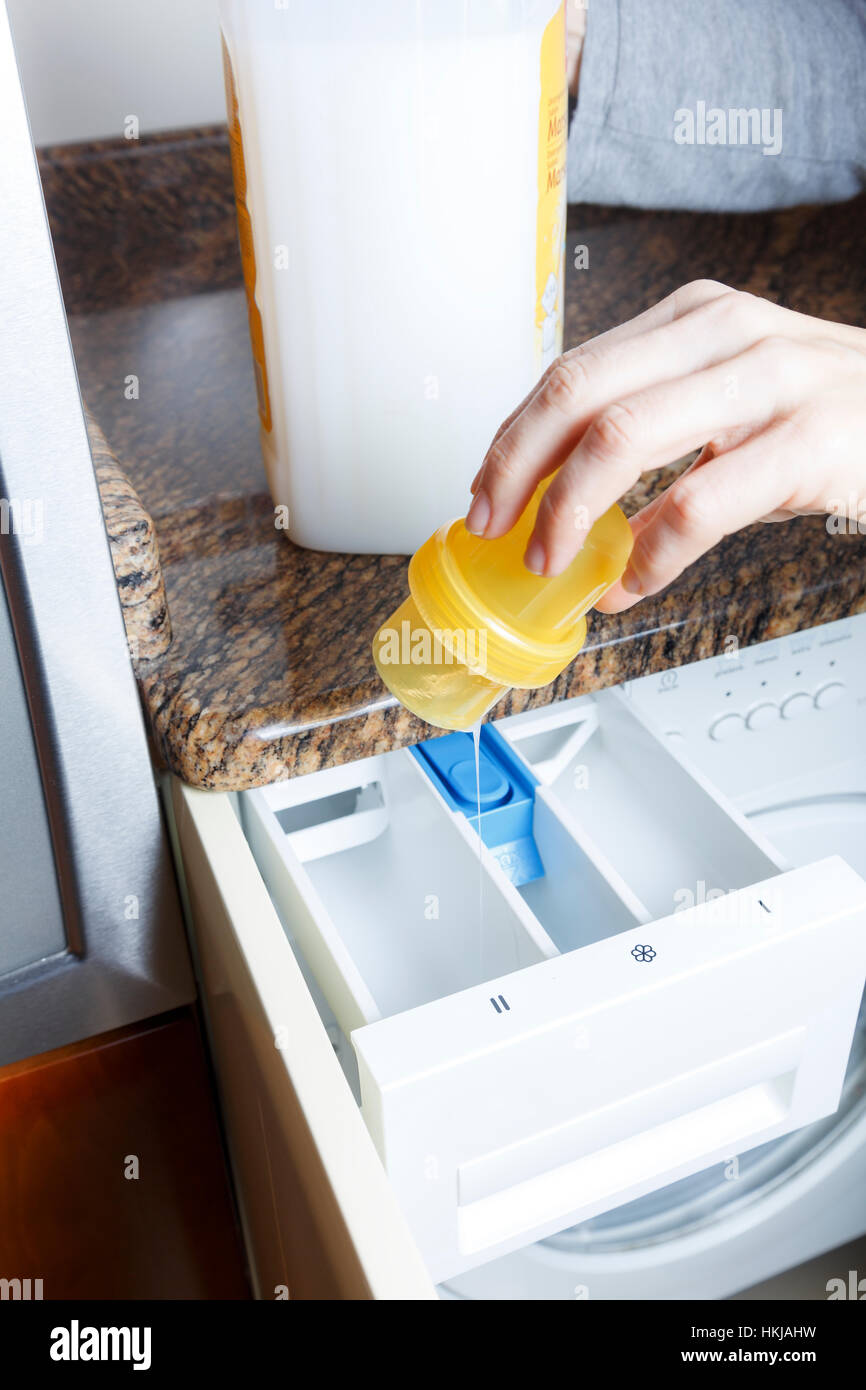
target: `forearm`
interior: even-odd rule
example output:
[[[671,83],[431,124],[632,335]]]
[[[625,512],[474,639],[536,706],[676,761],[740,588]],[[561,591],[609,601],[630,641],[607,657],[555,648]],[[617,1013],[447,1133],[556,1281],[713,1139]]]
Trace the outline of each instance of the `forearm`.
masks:
[[[814,201],[839,201],[855,195],[866,183],[866,0],[663,0],[588,0],[586,33],[581,51],[577,107],[569,134],[568,200],[646,207],[747,211]]]

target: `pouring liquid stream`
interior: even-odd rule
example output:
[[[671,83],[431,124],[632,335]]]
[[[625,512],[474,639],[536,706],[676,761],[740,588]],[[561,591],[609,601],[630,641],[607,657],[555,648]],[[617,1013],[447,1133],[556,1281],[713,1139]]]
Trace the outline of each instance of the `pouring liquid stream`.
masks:
[[[476,804],[477,816],[475,828],[478,836],[478,954],[479,978],[484,978],[484,882],[483,851],[481,835],[480,761],[480,741],[481,721],[479,718],[472,727],[474,750],[476,787]]]

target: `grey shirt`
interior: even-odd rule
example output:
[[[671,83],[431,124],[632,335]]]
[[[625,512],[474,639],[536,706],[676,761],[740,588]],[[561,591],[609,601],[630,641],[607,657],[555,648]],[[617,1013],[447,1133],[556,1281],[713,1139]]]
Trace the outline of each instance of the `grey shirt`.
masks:
[[[576,110],[568,137],[568,200],[651,208],[746,211],[811,202],[849,199],[866,186],[866,0],[589,0]]]

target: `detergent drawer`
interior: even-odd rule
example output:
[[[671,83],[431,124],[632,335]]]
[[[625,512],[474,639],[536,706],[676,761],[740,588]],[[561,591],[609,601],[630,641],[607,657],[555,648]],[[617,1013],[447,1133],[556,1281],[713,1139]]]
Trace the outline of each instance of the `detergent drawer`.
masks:
[[[431,1275],[437,1282],[813,1121],[837,1107],[866,970],[866,884],[839,858],[790,871],[735,810],[614,691],[501,721],[481,734],[482,807],[478,818],[471,747],[443,739],[239,795],[239,813],[251,851],[285,928],[353,1049],[363,1117]]]

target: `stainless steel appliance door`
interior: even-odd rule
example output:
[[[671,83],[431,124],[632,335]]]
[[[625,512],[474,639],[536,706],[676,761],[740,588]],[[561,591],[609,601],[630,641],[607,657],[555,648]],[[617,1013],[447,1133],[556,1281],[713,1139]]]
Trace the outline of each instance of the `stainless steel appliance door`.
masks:
[[[177,1006],[194,995],[175,884],[160,815],[93,469],[75,368],[5,6],[0,4],[0,325],[0,575],[11,625],[0,633],[5,730],[16,742],[17,763],[11,749],[0,749],[5,769],[0,790],[8,849],[0,917],[0,1065]],[[28,757],[25,706],[33,736]],[[49,834],[54,866],[45,863]]]

